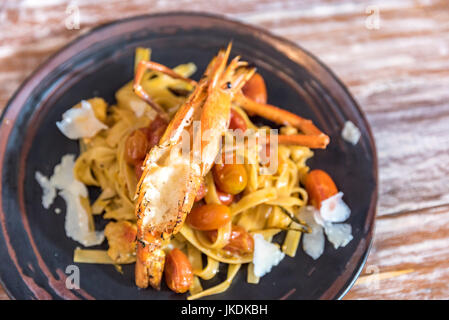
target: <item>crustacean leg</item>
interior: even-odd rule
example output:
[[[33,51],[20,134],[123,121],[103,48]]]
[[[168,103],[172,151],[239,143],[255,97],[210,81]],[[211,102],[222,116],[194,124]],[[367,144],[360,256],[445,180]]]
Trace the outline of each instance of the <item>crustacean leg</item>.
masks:
[[[295,114],[272,105],[268,104],[259,103],[252,100],[241,94],[236,95],[236,102],[245,110],[253,114],[255,114],[282,125],[289,125],[300,130],[304,134],[284,135],[278,135],[278,143],[290,145],[300,145],[314,148],[325,149],[330,140],[329,137],[316,127],[311,120],[303,118]]]
[[[158,114],[166,120],[168,120],[168,116],[164,109],[151,99],[151,97],[146,93],[141,84],[144,75],[147,70],[157,71],[165,74],[173,78],[182,80],[190,83],[195,86],[196,85],[196,81],[184,77],[178,74],[171,69],[161,64],[151,61],[147,61],[143,60],[138,63],[135,75],[133,85],[133,89],[136,94],[142,99],[148,103]]]
[[[234,89],[235,94],[233,101],[239,105],[250,114],[258,115],[281,125],[289,125],[298,129],[302,132],[301,134],[287,135],[278,135],[278,143],[282,144],[306,146],[312,148],[325,149],[330,141],[329,137],[316,127],[311,120],[303,118],[295,114],[272,105],[254,101],[244,95],[241,91],[241,89],[254,73],[254,69],[249,72],[244,70],[240,74],[240,76],[235,78]],[[185,81],[195,86],[197,84],[194,80],[183,77],[175,73],[172,69],[154,62],[142,61],[139,65],[134,88],[136,93],[151,105],[154,104],[149,96],[145,93],[140,85],[140,80],[143,76],[145,70],[149,69],[163,73]],[[229,63],[239,73],[240,67],[247,66],[247,63],[239,60],[238,56]],[[216,76],[223,70],[212,70],[208,67],[209,71],[205,71],[205,75],[215,72],[215,76],[212,80],[209,88],[215,88],[217,81]],[[213,60],[210,65],[215,62]],[[224,76],[229,78],[229,75]]]

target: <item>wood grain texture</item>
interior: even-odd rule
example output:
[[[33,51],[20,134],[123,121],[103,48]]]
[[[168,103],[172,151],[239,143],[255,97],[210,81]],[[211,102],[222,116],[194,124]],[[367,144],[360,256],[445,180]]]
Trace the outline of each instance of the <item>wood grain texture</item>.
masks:
[[[374,0],[370,1],[290,0],[281,1],[263,0],[228,1],[224,0],[133,0],[129,1],[109,0],[92,1],[76,0],[80,15],[80,30],[68,30],[65,26],[69,1],[55,0],[4,0],[0,5],[0,82],[0,112],[16,88],[38,65],[65,44],[94,26],[117,19],[144,13],[152,13],[175,10],[210,11],[261,27],[295,42],[314,54],[330,67],[349,88],[365,112],[375,135],[379,155],[380,187],[375,242],[364,274],[379,273],[409,269],[415,270],[403,275],[371,283],[357,284],[345,298],[352,299],[412,299],[416,298],[437,299],[449,298],[449,245],[449,72],[449,2],[444,0]],[[379,29],[369,27],[376,15],[372,11],[379,12]],[[0,299],[7,296],[0,290]]]
[[[449,277],[449,250],[448,241],[449,205],[440,208],[428,209],[397,215],[382,216],[377,220],[375,242],[365,268],[363,275],[374,275],[369,282],[355,285],[344,298],[347,299],[447,299],[449,295],[449,287],[446,282]],[[381,280],[382,273],[392,271],[399,271],[401,270],[411,270],[409,273]]]

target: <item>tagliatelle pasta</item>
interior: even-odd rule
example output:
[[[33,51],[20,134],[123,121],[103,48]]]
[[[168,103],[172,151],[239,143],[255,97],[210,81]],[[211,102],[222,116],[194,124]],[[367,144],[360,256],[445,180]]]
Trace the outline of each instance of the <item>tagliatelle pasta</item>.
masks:
[[[181,228],[180,232],[188,242],[200,251],[207,256],[212,258],[220,262],[228,264],[239,264],[248,263],[253,260],[251,255],[234,257],[226,255],[225,253],[219,250],[215,249],[211,249],[204,246],[198,239],[193,229],[186,225]]]
[[[78,263],[82,263],[103,264],[117,264],[117,262],[112,259],[108,254],[106,250],[97,250],[83,249],[77,248],[74,252],[74,261]],[[134,263],[136,259],[130,261],[126,263]],[[123,262],[120,263],[123,264]]]
[[[218,285],[197,293],[192,295],[187,298],[188,300],[192,300],[200,298],[207,296],[221,293],[227,290],[231,284],[234,278],[239,270],[241,266],[240,264],[229,264],[228,267],[227,276],[226,280]]]
[[[244,151],[237,146],[231,148],[233,152],[243,158],[248,180],[246,187],[230,204],[231,220],[225,225],[216,230],[215,240],[211,241],[208,234],[184,224],[179,233],[164,243],[164,250],[169,251],[173,248],[178,248],[186,254],[193,269],[194,276],[188,299],[195,299],[219,293],[227,290],[242,265],[248,263],[248,274],[247,281],[252,284],[257,284],[260,279],[254,273],[253,254],[233,255],[226,247],[232,234],[233,226],[241,227],[250,234],[258,233],[263,235],[265,240],[271,242],[274,236],[282,232],[286,234],[281,248],[284,253],[291,257],[295,255],[301,235],[301,225],[292,219],[308,201],[308,194],[301,184],[309,169],[305,162],[314,155],[310,148],[291,145],[279,145],[276,156],[277,168],[272,174],[264,175],[262,171],[270,166],[261,159],[259,146],[246,143]],[[125,85],[116,92],[116,104],[108,106],[101,98],[87,100],[96,111],[96,117],[108,128],[102,130],[92,137],[80,139],[80,154],[76,161],[74,171],[75,177],[86,185],[100,188],[99,196],[86,204],[91,215],[102,215],[104,219],[110,219],[114,223],[126,221],[130,225],[123,224],[117,225],[106,234],[110,247],[110,251],[75,249],[74,262],[86,263],[121,264],[119,258],[128,257],[126,263],[135,262],[135,237],[129,225],[135,229],[135,211],[136,203],[134,197],[138,181],[137,172],[141,164],[131,165],[127,159],[126,141],[136,130],[150,128],[157,115],[151,107],[134,93],[131,82]],[[169,116],[173,116],[192,90],[191,84],[154,71],[147,71],[142,82],[143,87],[156,103],[162,107]],[[206,175],[204,183],[207,191],[203,200],[206,204],[220,204],[220,192],[217,188],[211,171]],[[252,123],[248,115],[237,103],[233,103],[232,108],[243,120],[247,128],[254,132],[253,137],[257,137],[259,132],[269,132],[269,127],[259,127]],[[216,286],[203,290],[201,282],[214,278],[224,264],[227,265],[227,277],[224,282]],[[190,77],[196,70],[195,64],[187,63],[174,68],[175,72],[184,77]],[[136,67],[141,60],[150,60],[151,50],[138,48],[136,52]],[[290,127],[282,127],[280,131],[284,134],[298,134],[297,129]],[[203,256],[208,262],[203,266]],[[120,246],[121,241],[129,245]],[[114,257],[110,254],[114,248]]]

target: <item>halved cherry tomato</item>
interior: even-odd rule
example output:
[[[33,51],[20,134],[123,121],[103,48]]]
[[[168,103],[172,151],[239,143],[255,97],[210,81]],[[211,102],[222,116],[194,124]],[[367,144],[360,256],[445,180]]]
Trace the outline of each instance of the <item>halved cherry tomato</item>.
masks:
[[[165,274],[165,279],[168,287],[173,291],[177,293],[183,293],[187,291],[192,286],[193,282],[193,272],[192,267],[186,255],[182,251],[177,248],[175,248],[168,253],[166,257],[164,270]]]
[[[245,168],[243,164],[215,164],[212,170],[215,183],[218,187],[222,191],[235,195],[243,191],[247,184],[247,173]]]
[[[254,241],[252,237],[245,229],[241,227],[236,225],[232,225],[232,229],[230,238],[228,244],[222,249],[232,254],[237,255],[242,255],[254,252]],[[212,231],[207,231],[206,235],[211,242],[215,242],[217,238],[217,229]]]
[[[233,226],[229,243],[224,247],[225,250],[241,255],[253,252],[254,250],[254,241],[251,235],[243,228],[239,226]]]
[[[305,187],[309,195],[309,202],[319,210],[321,206],[321,202],[338,193],[338,190],[333,180],[325,171],[316,169],[309,172],[306,178],[305,183]]]
[[[167,122],[162,118],[158,115],[150,124],[147,128],[141,128],[140,130],[146,135],[149,145],[149,149],[158,144],[167,126]]]
[[[193,208],[191,212],[187,216],[186,221],[189,226],[195,229],[204,231],[218,229],[228,223],[231,219],[231,213],[229,207],[219,204],[205,204]]]
[[[141,128],[140,130],[147,135],[148,140],[150,140],[150,137],[154,131],[161,127],[165,127],[164,128],[167,126],[167,122],[162,118],[160,116],[156,116],[156,118],[150,123],[148,127],[145,128]]]
[[[205,183],[203,183],[205,182],[201,183],[200,187],[197,193],[195,198],[195,202],[197,202],[203,199],[207,193],[207,187]]]
[[[146,136],[143,132],[139,130],[135,130],[127,139],[125,143],[125,159],[128,164],[132,164],[134,165],[142,161],[145,157],[148,149],[149,143]]]
[[[236,130],[241,129],[244,133],[247,129],[247,125],[244,119],[238,112],[233,109],[231,109],[231,114],[230,118],[229,129]]]
[[[263,78],[259,73],[255,73],[251,78],[244,86],[242,90],[245,96],[256,102],[266,104],[267,102],[267,92],[265,82]]]
[[[219,201],[220,199],[221,204],[229,206],[233,201],[234,199],[234,195],[229,193],[223,192],[217,189],[216,191]]]
[[[150,149],[159,143],[159,142],[163,135],[165,131],[166,127],[159,127],[158,129],[154,130],[149,140],[149,145]]]

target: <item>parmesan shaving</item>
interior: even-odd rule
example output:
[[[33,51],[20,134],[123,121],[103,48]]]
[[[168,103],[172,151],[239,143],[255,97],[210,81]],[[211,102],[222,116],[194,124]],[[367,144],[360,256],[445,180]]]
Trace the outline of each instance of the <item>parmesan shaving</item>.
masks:
[[[51,205],[56,197],[57,196],[56,189],[53,185],[49,180],[49,179],[39,172],[35,172],[35,177],[37,181],[41,187],[43,191],[42,200],[42,204],[45,209],[48,209]]]
[[[90,103],[83,100],[81,103],[81,107],[77,108],[72,108],[68,110],[63,114],[63,118],[60,122],[56,122],[57,126],[62,133],[70,139],[90,138],[96,135],[96,133],[103,129],[107,129],[108,127],[96,118],[94,112]]]
[[[315,260],[319,258],[324,251],[325,243],[325,234],[328,241],[332,244],[335,249],[346,246],[353,238],[351,225],[346,223],[332,223],[337,221],[340,222],[345,220],[349,217],[350,211],[346,204],[340,199],[343,195],[341,192],[341,195],[338,194],[322,202],[322,206],[320,211],[311,206],[308,206],[301,209],[299,213],[299,218],[305,222],[311,229],[311,233],[305,233],[303,236],[303,248],[306,254],[307,254]],[[333,203],[333,208],[337,217],[333,217],[327,213],[328,208],[324,209],[325,214],[323,214],[323,204],[330,199],[333,200],[326,204]],[[342,205],[348,209],[337,208]]]
[[[93,231],[89,230],[89,219],[88,214],[82,205],[81,201],[81,197],[88,197],[88,192],[86,186],[75,178],[73,172],[75,156],[69,154],[62,157],[61,163],[55,166],[53,175],[49,178],[46,177],[39,172],[35,174],[36,179],[43,189],[42,204],[47,210],[51,205],[56,197],[56,189],[59,195],[66,201],[66,210],[65,227],[66,235],[85,246],[90,246],[97,245],[103,242],[104,238],[103,232]]]
[[[340,247],[345,247],[353,238],[352,233],[352,229],[351,225],[347,224],[338,224],[326,223],[324,230],[328,240],[332,243],[335,249],[337,249]]]
[[[335,195],[321,202],[321,207],[319,213],[320,216],[323,221],[332,222],[342,222],[348,219],[351,213],[350,209],[347,205],[342,199],[344,194],[340,192]]]
[[[361,133],[359,129],[350,121],[346,121],[344,127],[342,131],[342,138],[346,141],[354,145],[356,145],[361,137]]]
[[[304,252],[315,260],[321,256],[324,251],[325,239],[322,226],[317,223],[315,219],[315,213],[316,209],[311,206],[306,206],[308,207],[303,207],[299,213],[299,218],[307,224],[312,232],[303,234],[303,248]]]
[[[277,266],[280,262],[286,255],[280,251],[279,247],[272,243],[264,239],[263,235],[259,234],[254,234],[254,255],[253,259],[254,269],[254,275],[257,277],[261,277],[270,272],[273,266]]]

